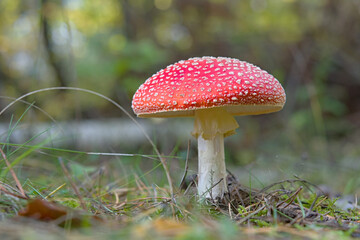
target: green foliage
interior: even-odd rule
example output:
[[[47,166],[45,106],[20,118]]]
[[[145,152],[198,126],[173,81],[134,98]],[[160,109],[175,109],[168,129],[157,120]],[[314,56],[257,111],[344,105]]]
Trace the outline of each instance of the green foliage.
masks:
[[[76,178],[80,178],[88,176],[91,173],[95,172],[97,169],[97,167],[93,166],[88,166],[84,165],[74,162],[72,162],[69,167],[70,167],[71,173],[72,171],[72,176]]]
[[[164,0],[160,1],[86,1],[71,2],[44,1],[40,8],[52,9],[47,14],[51,35],[51,42],[61,71],[66,73],[67,79],[63,79],[68,85],[97,90],[106,95],[130,99],[137,87],[147,78],[160,69],[181,58],[206,55],[230,56],[253,62],[270,71],[288,87],[292,85],[297,88],[287,97],[303,96],[304,100],[296,98],[295,108],[289,109],[300,119],[292,122],[306,122],[307,124],[295,123],[295,127],[305,131],[308,125],[316,125],[330,132],[335,131],[334,127],[320,126],[329,120],[338,119],[349,113],[351,99],[357,95],[346,95],[347,90],[355,85],[352,79],[358,77],[356,68],[359,57],[350,50],[359,47],[355,37],[359,30],[351,25],[359,19],[354,1],[342,2],[337,11],[332,11],[333,4],[332,0],[310,1],[268,1],[262,0],[229,2],[225,1],[212,1],[187,4],[181,1]],[[1,2],[0,19],[0,50],[6,54],[0,56],[0,72],[5,82],[1,95],[14,96],[38,88],[57,85],[59,80],[53,72],[55,67],[48,62],[47,53],[38,51],[44,44],[41,37],[37,37],[42,30],[37,23],[40,11],[34,6],[26,5],[19,1],[6,1]],[[91,108],[103,108],[107,103],[99,103],[93,96],[66,96],[70,102],[79,102],[84,112]],[[37,96],[37,101],[45,105],[47,110],[61,99]],[[319,105],[317,116],[305,112],[310,104],[314,105],[314,97]],[[65,111],[53,112],[58,116],[64,115]],[[68,111],[74,110],[75,106],[70,106]],[[322,123],[318,121],[319,116],[323,118]],[[348,63],[351,58],[353,63]]]

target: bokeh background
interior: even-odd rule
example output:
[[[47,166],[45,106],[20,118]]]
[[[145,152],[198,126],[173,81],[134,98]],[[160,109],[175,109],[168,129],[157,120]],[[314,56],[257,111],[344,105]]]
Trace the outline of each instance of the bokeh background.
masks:
[[[132,115],[131,104],[132,96],[141,83],[159,70],[179,60],[199,56],[220,56],[233,57],[253,63],[273,74],[283,85],[287,94],[287,102],[283,111],[269,115],[237,117],[240,127],[235,135],[226,140],[226,155],[228,167],[245,184],[259,187],[278,180],[297,177],[328,186],[337,191],[348,193],[359,192],[360,185],[360,0],[337,1],[333,0],[197,0],[0,0],[0,104],[1,110],[14,99],[37,89],[56,86],[85,88],[102,94],[116,101]],[[42,132],[56,131],[51,140],[51,146],[84,151],[114,152],[152,154],[151,146],[136,125],[122,112],[107,101],[94,95],[77,91],[64,90],[44,92],[32,95],[13,105],[0,116],[2,142],[7,141],[21,143]],[[175,179],[179,178],[183,169],[190,139],[189,160],[192,173],[196,172],[196,141],[191,137],[192,119],[144,120],[139,120],[162,154],[176,157],[168,158]],[[9,126],[20,119],[19,124],[9,139]],[[33,104],[45,111],[48,115],[33,107],[27,111],[29,104]],[[95,167],[102,161],[100,157],[90,163]],[[145,170],[150,166],[145,163],[140,166]]]

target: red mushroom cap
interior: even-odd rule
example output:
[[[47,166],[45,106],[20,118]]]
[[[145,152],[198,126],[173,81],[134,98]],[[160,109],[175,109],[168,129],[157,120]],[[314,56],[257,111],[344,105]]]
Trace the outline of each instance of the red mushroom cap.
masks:
[[[286,100],[286,96],[283,88],[279,82],[271,75],[258,67],[246,62],[236,59],[221,57],[203,57],[201,58],[192,58],[184,61],[180,61],[158,72],[148,79],[142,84],[134,95],[132,103],[133,111],[140,117],[163,117],[190,116],[194,115],[194,110],[208,108],[225,107],[227,111],[235,115],[249,115],[267,113],[281,110]]]

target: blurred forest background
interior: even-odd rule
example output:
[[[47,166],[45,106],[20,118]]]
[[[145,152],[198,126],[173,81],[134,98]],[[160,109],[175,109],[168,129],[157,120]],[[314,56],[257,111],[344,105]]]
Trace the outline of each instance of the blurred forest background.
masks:
[[[270,115],[237,117],[240,127],[235,135],[228,138],[225,146],[228,167],[245,183],[253,177],[259,183],[297,176],[322,184],[331,184],[340,191],[348,192],[359,191],[360,187],[360,43],[360,0],[337,1],[333,0],[197,0],[0,0],[0,104],[1,110],[15,98],[41,88],[57,86],[80,87],[98,92],[117,101],[130,113],[132,96],[138,87],[150,76],[166,66],[182,59],[199,56],[225,56],[247,61],[259,66],[274,75],[283,85],[287,94],[287,102],[283,111]],[[64,90],[36,94],[24,99],[44,110],[58,122],[95,120],[105,127],[108,120],[128,120],[126,115],[108,102],[91,94]],[[170,119],[160,122],[147,119],[138,121],[143,124],[149,124],[149,134],[163,154],[183,157],[181,161],[174,159],[172,167],[182,171],[187,150],[187,141],[191,140],[190,159],[196,172],[196,140],[191,138],[192,120]],[[110,152],[151,153],[151,147],[144,136],[143,141],[128,145],[115,142],[90,147],[71,144],[65,147],[72,149]],[[19,119],[29,105],[17,103],[1,115],[0,122],[4,127],[0,137],[4,143],[11,118]],[[31,124],[51,122],[49,117],[32,107],[22,121],[22,129],[31,128]],[[158,131],[174,130],[174,126],[182,132],[181,138],[175,132],[159,136]],[[130,124],[136,131],[136,125],[129,120]],[[98,135],[107,135],[104,130]]]

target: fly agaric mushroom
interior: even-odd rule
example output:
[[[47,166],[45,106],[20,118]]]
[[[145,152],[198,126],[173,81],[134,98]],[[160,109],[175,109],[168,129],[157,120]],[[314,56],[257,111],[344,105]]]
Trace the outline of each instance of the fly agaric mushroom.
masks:
[[[273,76],[258,67],[246,62],[236,59],[221,57],[204,57],[200,58],[191,58],[184,61],[180,61],[161,70],[148,79],[142,84],[134,95],[132,103],[133,110],[138,117],[156,117],[161,118],[195,116],[193,136],[198,139],[198,192],[199,196],[213,199],[222,198],[227,191],[225,159],[224,158],[224,137],[234,134],[238,125],[233,115],[255,115],[273,112],[281,110],[286,101],[286,97],[283,87]]]

